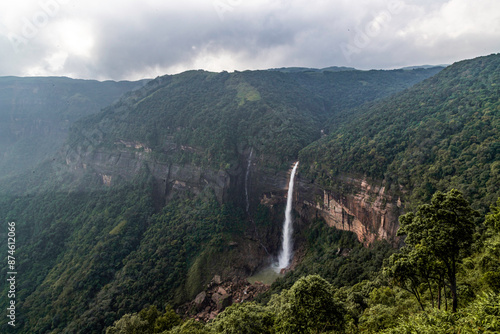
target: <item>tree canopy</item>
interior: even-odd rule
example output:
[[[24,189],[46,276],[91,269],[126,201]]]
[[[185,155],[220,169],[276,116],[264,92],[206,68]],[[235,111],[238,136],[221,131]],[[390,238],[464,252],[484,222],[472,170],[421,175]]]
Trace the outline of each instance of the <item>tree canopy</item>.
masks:
[[[431,279],[446,283],[450,290],[453,298],[452,308],[455,312],[458,306],[457,283],[456,278],[458,265],[462,259],[470,254],[476,225],[473,218],[478,215],[458,190],[453,189],[446,193],[437,192],[433,196],[430,204],[420,205],[415,213],[411,212],[400,217],[400,229],[397,234],[406,236],[404,252],[392,256],[390,261],[392,266],[391,276],[403,286],[411,286],[410,290],[414,291],[418,300],[418,280],[424,278],[427,282]]]

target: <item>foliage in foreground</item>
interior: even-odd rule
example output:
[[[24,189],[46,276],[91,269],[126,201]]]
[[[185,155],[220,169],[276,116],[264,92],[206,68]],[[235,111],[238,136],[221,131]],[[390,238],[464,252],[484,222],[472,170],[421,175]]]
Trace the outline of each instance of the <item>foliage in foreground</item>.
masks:
[[[426,313],[421,313],[400,319],[399,324],[400,325],[382,332],[388,334],[409,334],[413,333],[434,334],[471,333],[496,333],[500,332],[500,294],[489,292],[480,296],[471,304],[466,308],[461,310],[457,313],[436,309],[434,309]]]
[[[168,306],[164,314],[151,307],[138,313],[125,315],[106,330],[106,334],[151,334],[155,333],[168,334],[213,334],[217,333],[232,334],[329,333],[384,333],[388,334],[405,333],[441,333],[445,334],[462,333],[496,333],[500,331],[500,293],[485,292],[469,305],[455,313],[436,308],[423,312],[403,310],[408,304],[408,294],[404,297],[392,295],[395,291],[390,288],[373,289],[368,300],[370,306],[366,308],[358,324],[351,316],[351,310],[347,310],[352,303],[351,297],[340,301],[335,290],[331,290],[331,285],[319,276],[311,275],[301,279],[289,290],[284,290],[280,295],[275,295],[270,303],[263,305],[250,302],[232,305],[210,323],[205,324],[191,320],[182,321]],[[386,296],[381,296],[381,291],[385,292]]]
[[[344,306],[335,296],[335,290],[332,285],[318,275],[312,275],[299,279],[290,290],[284,290],[281,294],[277,295],[266,305],[257,304],[253,302],[232,305],[219,315],[210,323],[206,325],[189,321],[164,331],[160,330],[158,323],[173,325],[178,319],[168,308],[165,314],[160,314],[153,308],[135,314],[126,314],[111,327],[106,330],[106,334],[133,333],[142,333],[146,334],[155,333],[171,334],[178,333],[222,333],[229,334],[302,333],[318,333],[328,331],[342,332],[345,326]],[[144,315],[154,313],[152,318],[149,319]],[[167,328],[165,324],[163,328]]]
[[[406,245],[400,252],[391,256],[387,270],[388,275],[392,278],[394,283],[413,294],[423,309],[419,287],[423,284],[428,286],[431,296],[433,295],[433,285],[437,286],[438,308],[441,304],[441,289],[449,288],[452,298],[452,308],[454,313],[458,307],[457,284],[457,269],[463,258],[470,254],[473,241],[473,235],[475,228],[474,217],[477,213],[470,206],[459,191],[453,189],[445,194],[438,192],[432,197],[431,204],[420,205],[415,213],[411,212],[400,217],[401,226],[398,232],[399,235],[406,235],[405,241]]]

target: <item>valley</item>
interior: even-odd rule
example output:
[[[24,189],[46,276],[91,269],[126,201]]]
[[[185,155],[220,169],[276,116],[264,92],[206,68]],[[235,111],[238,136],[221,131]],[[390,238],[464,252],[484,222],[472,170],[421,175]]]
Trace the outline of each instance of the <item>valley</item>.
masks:
[[[432,310],[431,316],[445,323],[436,302],[451,304],[451,290],[443,287],[448,280],[437,262],[428,277],[417,271],[399,277],[395,260],[408,249],[399,218],[431,202],[436,194],[459,190],[474,211],[474,246],[461,253],[458,276],[459,312],[453,323],[461,326],[498,299],[498,216],[500,192],[500,55],[495,54],[440,67],[378,71],[294,68],[264,71],[222,72],[191,71],[138,82],[84,82],[58,100],[43,91],[44,84],[16,78],[20,96],[31,96],[33,89],[44,96],[30,103],[48,109],[55,108],[43,99],[65,105],[80,97],[73,110],[62,106],[57,113],[18,111],[19,99],[2,98],[2,125],[17,136],[13,142],[7,134],[1,144],[0,213],[4,222],[16,222],[18,270],[23,279],[18,281],[18,333],[122,333],[128,326],[142,333],[218,333],[248,318],[260,333],[288,333],[294,326],[294,307],[302,308],[301,292],[313,290],[322,309],[327,309],[331,318],[310,306],[301,309],[310,329],[318,323],[334,333],[398,332],[404,324],[424,326],[421,309]],[[245,280],[276,262],[281,251],[286,206],[291,229],[284,258],[279,260],[282,273],[271,285]],[[37,151],[32,164],[15,160]],[[0,83],[5,91],[14,84],[6,77]],[[46,128],[39,114],[51,118]],[[3,306],[7,294],[3,290],[0,299]],[[24,114],[23,122],[11,115]]]

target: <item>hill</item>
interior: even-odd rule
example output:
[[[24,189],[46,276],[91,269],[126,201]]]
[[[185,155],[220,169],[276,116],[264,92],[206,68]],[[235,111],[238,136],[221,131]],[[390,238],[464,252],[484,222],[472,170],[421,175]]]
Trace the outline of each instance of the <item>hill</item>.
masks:
[[[98,112],[103,108],[116,101],[124,93],[142,86],[147,81],[133,82],[101,82],[89,80],[77,80],[66,78],[38,78],[0,77],[0,173],[1,177],[19,173],[32,168],[45,159],[53,156],[66,140],[69,128],[73,122],[82,117]]]
[[[193,71],[174,76],[165,76],[150,82],[147,86],[110,107],[94,117],[90,117],[76,124],[69,145],[79,145],[91,137],[88,129],[99,132],[97,141],[90,144],[96,147],[104,145],[110,148],[121,140],[142,143],[164,159],[225,169],[236,164],[243,149],[252,147],[264,157],[269,165],[282,167],[295,157],[300,149],[320,138],[325,122],[340,112],[404,89],[440,71],[440,67],[426,70],[404,71],[385,71],[309,72],[287,73],[268,71],[253,71],[230,73],[212,73],[200,71]],[[172,147],[186,147],[179,150]]]
[[[429,200],[436,190],[445,191],[451,188],[457,188],[473,201],[475,207],[485,213],[499,195],[500,126],[500,87],[498,83],[500,76],[500,54],[455,63],[435,76],[405,91],[378,102],[367,104],[345,115],[350,120],[337,127],[330,134],[301,151],[299,155],[303,172],[315,182],[331,189],[336,189],[343,183],[342,178],[349,175],[359,175],[370,178],[373,183],[383,184],[387,190],[407,201],[409,208]]]

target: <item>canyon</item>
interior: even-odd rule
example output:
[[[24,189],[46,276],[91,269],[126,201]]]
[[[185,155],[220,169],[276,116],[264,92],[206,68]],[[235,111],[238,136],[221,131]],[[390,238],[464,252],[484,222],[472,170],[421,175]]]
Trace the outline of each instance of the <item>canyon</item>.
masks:
[[[72,173],[82,175],[86,172],[91,172],[98,181],[107,186],[112,186],[115,180],[120,179],[130,181],[143,170],[147,169],[154,178],[155,201],[160,207],[166,204],[175,193],[189,191],[197,195],[207,187],[213,190],[219,203],[234,202],[246,208],[250,217],[259,204],[270,209],[277,224],[282,219],[291,170],[277,170],[261,165],[258,153],[251,149],[240,153],[240,163],[227,170],[216,170],[212,168],[178,164],[158,161],[146,145],[136,142],[124,144],[122,140],[114,149],[70,148],[65,152],[65,163]],[[322,187],[300,176],[300,168],[297,174],[296,188],[293,193],[294,210],[299,219],[298,224],[306,225],[313,220],[319,218],[323,219],[328,226],[355,233],[359,241],[367,246],[377,240],[386,240],[396,246],[401,242],[396,235],[399,226],[398,217],[404,212],[401,198],[387,192],[383,182],[370,181],[365,178],[342,177],[341,181],[347,191],[336,191]],[[266,248],[275,250],[272,244],[267,244]],[[270,238],[267,243],[276,242],[275,238]],[[252,161],[250,154],[254,155]]]

